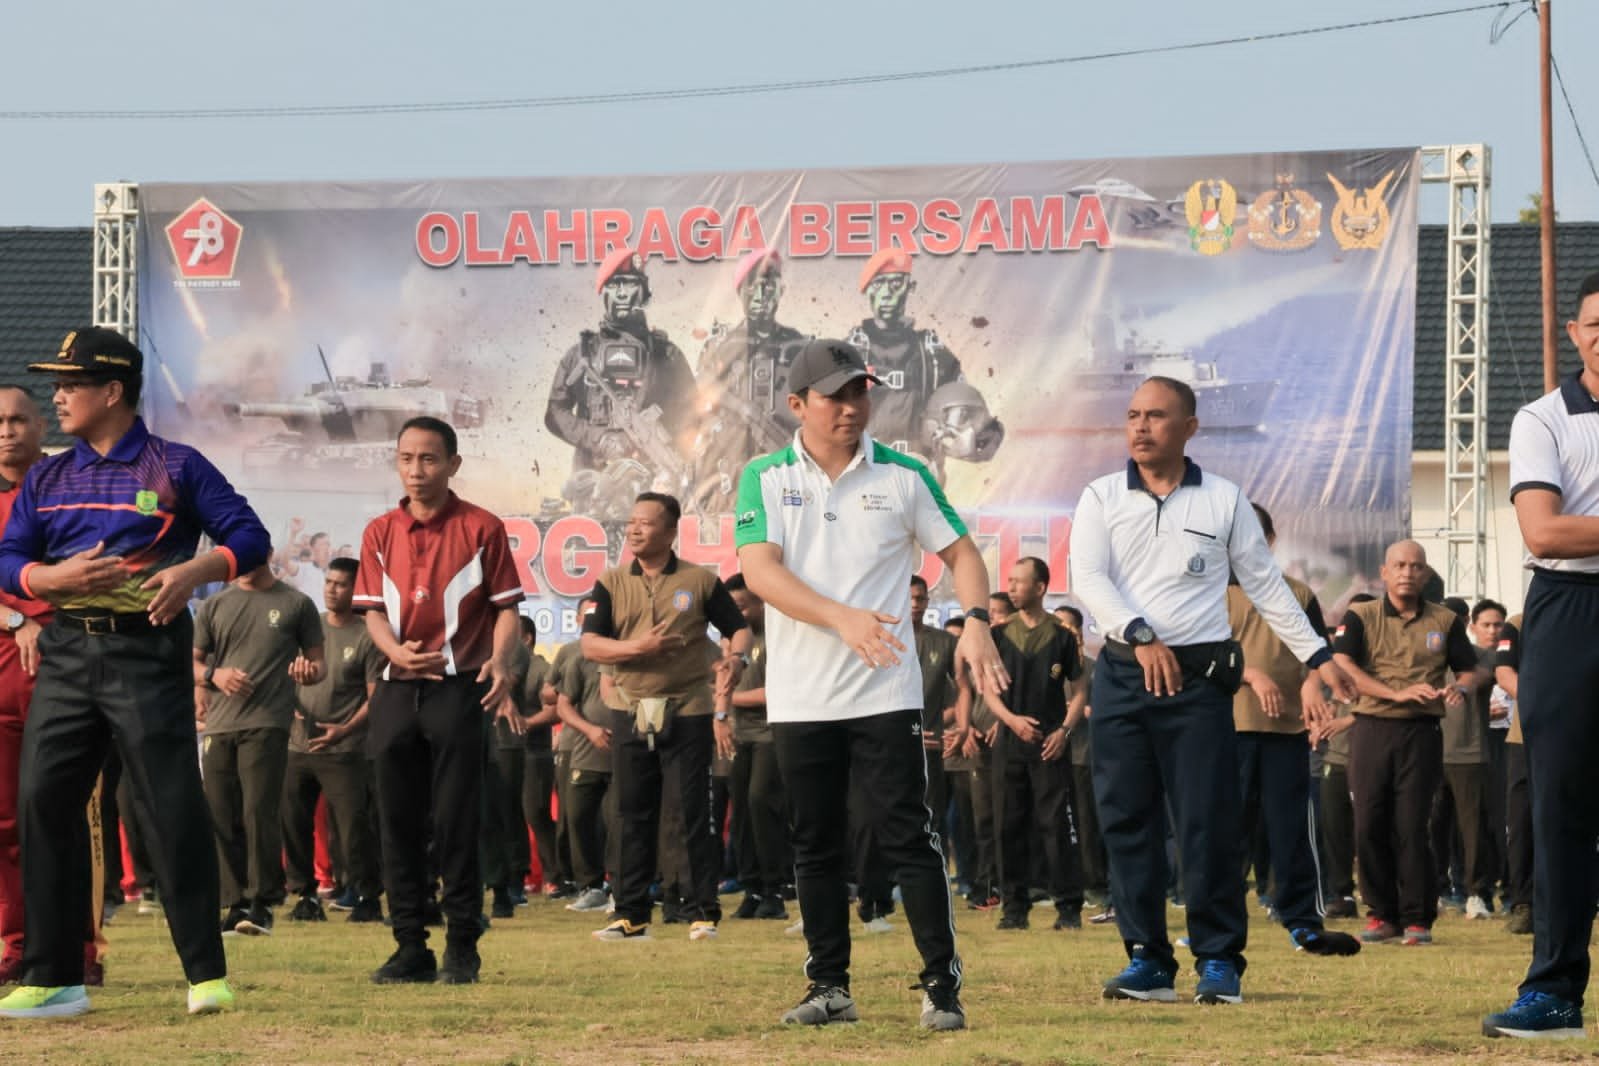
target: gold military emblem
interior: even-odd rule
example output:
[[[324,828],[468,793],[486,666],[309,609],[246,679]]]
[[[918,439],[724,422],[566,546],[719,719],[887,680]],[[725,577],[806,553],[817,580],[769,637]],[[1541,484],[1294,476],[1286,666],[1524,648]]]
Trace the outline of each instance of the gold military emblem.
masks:
[[[1052,679],[1059,680],[1063,672],[1063,667],[1061,663],[1056,663],[1051,666],[1050,673]]]
[[[277,627],[281,617],[281,613],[279,609],[274,608],[269,610],[268,615],[269,626]]]
[[[1370,250],[1380,248],[1389,230],[1390,214],[1385,198],[1385,194],[1397,171],[1391,170],[1374,185],[1358,190],[1344,185],[1330,173],[1326,175],[1338,196],[1331,218],[1331,232],[1341,248],[1346,250],[1365,249]]]
[[[78,332],[74,330],[67,333],[63,341],[57,356],[58,360],[72,361],[72,354],[71,350]]]
[[[1188,222],[1192,248],[1204,255],[1218,255],[1231,247],[1235,231],[1234,227],[1237,211],[1237,194],[1235,188],[1225,180],[1213,178],[1197,181],[1190,186],[1185,197],[1185,215]]]
[[[353,645],[343,648],[342,655],[343,661],[347,663],[353,661],[356,653],[356,649]]]
[[[1312,246],[1321,234],[1322,206],[1306,190],[1294,187],[1292,174],[1279,174],[1276,178],[1276,188],[1263,193],[1249,207],[1247,237],[1254,246],[1266,251],[1279,252],[1301,251]]]

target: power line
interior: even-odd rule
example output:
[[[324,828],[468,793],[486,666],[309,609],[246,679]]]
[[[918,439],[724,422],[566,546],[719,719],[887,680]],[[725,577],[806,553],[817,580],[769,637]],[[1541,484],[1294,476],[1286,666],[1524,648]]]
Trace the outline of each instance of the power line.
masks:
[[[1577,138],[1595,182],[1599,185],[1599,168],[1595,164],[1595,160],[1584,134],[1562,76],[1558,64],[1551,54],[1551,68],[1572,122]]]
[[[1412,14],[1277,32],[1041,59],[873,74],[685,88],[495,99],[400,103],[242,106],[132,109],[0,109],[0,121],[158,120],[167,119],[245,119],[548,109],[622,103],[726,97],[927,80],[1034,69],[1267,42],[1423,21],[1482,11],[1509,9],[1526,0],[1502,0]]]

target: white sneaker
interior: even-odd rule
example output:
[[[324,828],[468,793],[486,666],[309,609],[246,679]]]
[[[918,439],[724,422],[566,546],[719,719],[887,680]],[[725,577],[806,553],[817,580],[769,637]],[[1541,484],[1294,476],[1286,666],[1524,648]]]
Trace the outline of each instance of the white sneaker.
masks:
[[[885,917],[879,916],[869,921],[864,923],[862,927],[863,932],[871,934],[879,934],[892,932],[894,927]]]
[[[602,888],[591,888],[584,891],[575,899],[566,905],[565,910],[576,912],[589,912],[606,910],[610,902],[609,894]]]
[[[1465,907],[1465,919],[1472,920],[1491,919],[1492,913],[1483,897],[1473,895],[1467,899]]]
[[[803,917],[784,929],[784,934],[790,936],[796,936],[803,935],[804,931],[804,921]]]

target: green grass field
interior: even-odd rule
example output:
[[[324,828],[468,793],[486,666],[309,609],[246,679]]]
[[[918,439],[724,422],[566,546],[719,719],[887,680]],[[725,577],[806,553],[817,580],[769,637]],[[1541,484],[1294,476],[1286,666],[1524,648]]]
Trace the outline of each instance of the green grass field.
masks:
[[[725,921],[719,941],[690,944],[683,926],[654,926],[651,943],[601,944],[587,935],[602,922],[538,898],[484,936],[481,985],[374,987],[367,976],[393,949],[386,928],[347,925],[338,914],[325,924],[280,923],[271,938],[229,938],[227,951],[241,1009],[228,1015],[190,1019],[184,1012],[184,987],[163,921],[124,910],[107,929],[112,945],[106,988],[90,991],[95,1010],[79,1020],[0,1023],[0,1061],[67,1063],[590,1063],[897,1063],[930,1064],[1093,1063],[1451,1063],[1503,1058],[1563,1061],[1599,1058],[1591,1040],[1560,1044],[1486,1040],[1478,1035],[1480,1015],[1506,1005],[1526,964],[1531,940],[1505,934],[1502,923],[1443,918],[1431,948],[1376,947],[1344,960],[1294,954],[1284,934],[1255,910],[1243,1006],[1201,1007],[1191,1004],[1192,972],[1179,976],[1177,1005],[1103,1002],[1098,985],[1125,961],[1113,926],[1067,934],[1048,931],[1045,908],[1031,932],[996,932],[993,916],[958,910],[970,1030],[934,1036],[917,1029],[916,956],[901,917],[893,934],[856,936],[852,983],[863,1021],[816,1031],[781,1027],[776,1017],[803,993],[803,944],[776,922]]]

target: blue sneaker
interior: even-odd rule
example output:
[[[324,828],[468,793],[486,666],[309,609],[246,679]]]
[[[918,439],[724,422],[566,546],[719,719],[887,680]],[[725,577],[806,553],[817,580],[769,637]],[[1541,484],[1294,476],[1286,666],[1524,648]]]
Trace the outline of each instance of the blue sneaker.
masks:
[[[1199,962],[1196,967],[1199,977],[1193,1002],[1200,1004],[1243,1003],[1238,970],[1232,962],[1220,959],[1206,959]]]
[[[1537,991],[1527,991],[1522,993],[1511,1007],[1502,1012],[1484,1017],[1482,1024],[1483,1035],[1490,1037],[1511,1037],[1533,1039],[1579,1039],[1586,1036],[1580,1007],[1554,995]]]
[[[1330,956],[1348,956],[1356,954],[1361,950],[1361,942],[1349,934],[1306,926],[1302,926],[1289,930],[1290,939],[1296,949],[1313,955]]]
[[[346,887],[343,892],[330,901],[329,907],[335,911],[346,912],[354,910],[359,901],[359,897],[353,887]]]
[[[1103,987],[1103,999],[1129,999],[1141,1001],[1175,1002],[1177,998],[1174,988],[1174,974],[1161,968],[1156,962],[1142,957],[1133,957],[1123,971],[1105,983]]]

